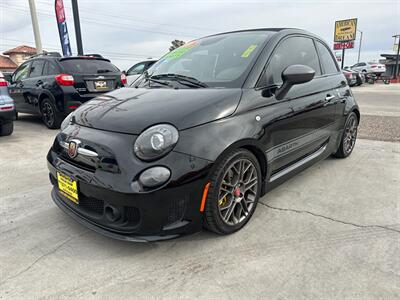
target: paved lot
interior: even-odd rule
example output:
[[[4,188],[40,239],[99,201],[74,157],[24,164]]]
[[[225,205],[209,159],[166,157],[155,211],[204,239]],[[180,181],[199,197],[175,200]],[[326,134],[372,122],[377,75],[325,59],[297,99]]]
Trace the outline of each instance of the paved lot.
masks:
[[[84,299],[161,298],[221,298],[308,299],[312,298],[400,299],[400,143],[359,139],[352,157],[345,160],[328,159],[310,168],[263,197],[252,220],[245,229],[231,236],[221,237],[205,232],[166,242],[142,244],[121,242],[109,239],[87,230],[62,213],[51,201],[45,155],[56,132],[48,130],[35,117],[24,116],[17,122],[14,135],[0,140],[0,299],[45,299],[80,298]],[[364,121],[365,116],[390,116],[397,120],[400,102],[400,91],[387,92],[388,88],[377,86],[378,92],[368,86],[354,90],[364,115],[361,124],[365,136],[379,136],[364,125],[374,121]]]

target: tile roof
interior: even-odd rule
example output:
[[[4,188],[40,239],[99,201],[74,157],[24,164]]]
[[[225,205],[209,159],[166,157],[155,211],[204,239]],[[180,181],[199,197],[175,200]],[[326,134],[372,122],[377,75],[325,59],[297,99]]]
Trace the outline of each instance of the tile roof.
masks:
[[[8,57],[1,55],[0,56],[0,69],[16,69],[18,66]]]
[[[8,50],[4,52],[2,53],[6,55],[17,53],[34,54],[36,54],[36,48],[25,45],[21,45],[21,46],[16,47],[12,49]]]

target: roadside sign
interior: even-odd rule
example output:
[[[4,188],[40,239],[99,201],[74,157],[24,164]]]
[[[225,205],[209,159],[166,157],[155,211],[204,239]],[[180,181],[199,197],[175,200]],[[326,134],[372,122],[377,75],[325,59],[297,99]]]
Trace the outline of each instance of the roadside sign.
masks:
[[[64,56],[70,56],[72,55],[67,26],[64,9],[63,0],[55,0],[55,11],[56,17],[59,33],[62,51]]]
[[[399,45],[398,44],[394,44],[393,47],[393,51],[396,51],[394,52],[398,51]]]
[[[352,18],[354,19],[350,19],[335,21],[334,42],[345,42],[354,41],[356,38],[357,24],[357,18]]]
[[[352,41],[348,42],[340,43],[334,43],[334,50],[349,49],[354,48],[354,42]]]

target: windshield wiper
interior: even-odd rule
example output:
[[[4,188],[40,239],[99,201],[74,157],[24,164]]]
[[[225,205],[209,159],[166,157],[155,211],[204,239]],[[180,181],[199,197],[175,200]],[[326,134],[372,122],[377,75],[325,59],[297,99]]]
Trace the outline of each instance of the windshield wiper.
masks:
[[[195,78],[178,74],[168,73],[164,74],[159,74],[151,76],[150,79],[160,79],[162,78],[173,79],[178,82],[184,85],[189,86],[187,85],[206,88],[208,85],[200,81]]]
[[[144,71],[143,74],[145,82],[147,82],[149,87],[151,87],[150,83],[152,82],[162,85],[170,87],[173,87],[167,82],[155,79],[149,76],[147,71]],[[138,87],[137,85],[134,87]]]

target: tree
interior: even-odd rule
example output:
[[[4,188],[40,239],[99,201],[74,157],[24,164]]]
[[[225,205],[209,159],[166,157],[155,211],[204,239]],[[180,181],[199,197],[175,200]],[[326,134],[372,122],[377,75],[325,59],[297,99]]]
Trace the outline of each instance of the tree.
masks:
[[[175,41],[174,39],[171,43],[171,46],[169,47],[169,51],[172,51],[181,46],[185,44],[185,42],[184,41],[175,39]]]

